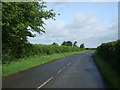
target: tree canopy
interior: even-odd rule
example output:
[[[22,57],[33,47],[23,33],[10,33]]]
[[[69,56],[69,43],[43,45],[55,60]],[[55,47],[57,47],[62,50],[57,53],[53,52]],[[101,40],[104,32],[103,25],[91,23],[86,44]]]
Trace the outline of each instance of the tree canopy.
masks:
[[[31,33],[34,32],[40,33],[45,32],[45,25],[44,20],[50,19],[55,19],[56,14],[52,11],[54,10],[49,10],[45,9],[46,7],[45,3],[41,1],[39,2],[2,2],[2,38],[3,50],[3,54],[7,52],[14,52],[14,54],[22,53],[19,51],[23,50],[21,48],[28,42],[27,39],[29,37],[35,37],[35,34]]]
[[[80,45],[80,48],[85,48],[84,43]]]
[[[58,44],[54,42],[52,45],[58,46]]]
[[[77,45],[77,41],[75,41],[73,45],[73,46],[77,46],[76,43]]]
[[[68,46],[72,46],[72,42],[70,41],[65,41],[60,45]]]

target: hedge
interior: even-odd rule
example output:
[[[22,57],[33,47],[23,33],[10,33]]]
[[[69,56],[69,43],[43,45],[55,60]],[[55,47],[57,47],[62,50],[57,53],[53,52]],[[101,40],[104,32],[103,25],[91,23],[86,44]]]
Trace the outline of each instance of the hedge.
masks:
[[[118,70],[120,70],[120,40],[115,41],[111,42],[101,44],[101,45],[97,47],[97,52],[99,56],[103,58],[103,59],[107,61],[114,67]]]
[[[74,51],[76,51],[83,50],[78,47],[72,46],[74,47],[70,46],[63,46],[49,45],[34,44],[25,44],[24,46],[20,48],[18,53],[14,53],[12,50],[8,49],[5,49],[8,51],[3,51],[2,60],[3,65],[4,63],[8,63],[13,60],[15,60],[21,58],[32,56],[38,55],[42,56],[43,55],[47,55],[56,53],[60,53]]]

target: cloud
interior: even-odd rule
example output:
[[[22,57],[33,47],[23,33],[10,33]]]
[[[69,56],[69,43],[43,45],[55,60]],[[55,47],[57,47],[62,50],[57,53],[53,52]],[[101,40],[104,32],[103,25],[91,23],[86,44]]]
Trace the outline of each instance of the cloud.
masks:
[[[69,3],[63,2],[53,2],[55,3],[51,2],[52,3],[48,2],[50,3],[46,3],[50,5],[50,7],[54,8],[52,7],[58,7],[63,6]]]
[[[117,39],[118,32],[117,31],[117,21],[116,23],[117,18],[111,21],[113,23],[107,24],[105,24],[101,22],[101,21],[96,18],[96,16],[88,12],[89,13],[79,13],[75,15],[67,21],[62,21],[58,20],[50,22],[47,22],[46,29],[46,34],[40,35],[38,35],[38,33],[36,38],[29,38],[29,40],[31,43],[48,44],[53,44],[51,43],[56,42],[60,45],[63,41],[65,41],[69,40],[73,42],[76,41],[78,42],[78,47],[81,43],[85,43],[85,46],[88,47],[96,47],[102,43],[105,42],[112,41]]]
[[[46,2],[118,2],[120,0],[43,0]]]
[[[64,8],[65,10],[66,6],[69,6],[70,4],[71,3],[61,2],[47,2],[46,4],[48,8],[55,9],[53,10],[58,9],[59,9],[59,10]]]
[[[103,24],[103,23],[96,18],[94,18],[96,17],[90,14],[79,14],[78,16],[74,17],[74,18],[71,22],[71,24],[67,24],[70,30],[71,34],[76,36],[77,40],[80,42],[78,43],[83,43],[84,41],[85,45],[86,43],[88,47],[95,47],[103,42],[105,42],[115,40],[117,39],[117,23],[115,19],[114,22],[109,25],[108,24],[104,25]]]

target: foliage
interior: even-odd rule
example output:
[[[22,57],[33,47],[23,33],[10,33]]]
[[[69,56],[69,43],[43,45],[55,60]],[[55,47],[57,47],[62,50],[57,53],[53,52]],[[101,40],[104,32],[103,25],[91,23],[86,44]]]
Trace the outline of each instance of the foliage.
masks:
[[[2,2],[2,41],[3,59],[7,60],[13,57],[18,58],[20,58],[22,53],[24,52],[24,48],[27,42],[27,37],[35,37],[35,34],[32,34],[35,32],[40,33],[45,32],[44,29],[45,29],[44,26],[45,25],[44,20],[45,20],[52,18],[53,20],[56,15],[53,11],[54,10],[45,10],[46,6],[44,2],[40,1],[39,3],[37,2]]]
[[[111,65],[117,69],[118,70],[120,70],[120,40],[117,41],[106,43],[101,44],[98,48],[97,46],[97,52],[99,55],[101,57],[105,60],[111,63]]]
[[[77,46],[76,43],[77,45],[77,41],[75,41],[73,45],[73,46]]]
[[[58,44],[54,42],[52,45],[54,45],[58,46]]]
[[[78,51],[83,50],[78,47],[64,46],[49,45],[34,44],[26,44],[25,43],[24,48],[21,54],[20,53],[21,57],[21,58],[33,56],[39,55],[40,56],[44,55],[48,55],[56,53],[62,53],[67,52]],[[10,58],[6,56],[7,59],[5,59],[4,58],[3,63],[7,63],[11,61],[11,60],[15,60],[14,59],[10,59]],[[11,53],[10,55],[12,55]]]
[[[84,48],[87,50],[96,50],[96,48]]]
[[[65,41],[60,45],[64,46],[62,45],[67,46],[72,46],[72,42],[70,41]]]
[[[84,43],[80,45],[80,48],[84,48],[84,46],[85,48]]]
[[[103,79],[106,85],[107,85],[106,88],[119,88],[120,90],[120,80],[119,75],[120,77],[119,72],[120,71],[116,71],[111,65],[111,63],[103,59],[96,53],[93,55],[94,59],[94,60],[100,72],[103,77]]]
[[[77,54],[85,52],[87,50],[80,50],[82,51],[68,52],[62,53],[49,55],[35,56],[27,57],[23,59],[20,59],[17,61],[18,60],[12,61],[8,64],[4,64],[2,68],[3,74],[2,72],[2,76],[6,76],[20,71],[22,70],[26,70],[33,67],[46,63],[57,59],[60,58],[61,58],[75,54]]]

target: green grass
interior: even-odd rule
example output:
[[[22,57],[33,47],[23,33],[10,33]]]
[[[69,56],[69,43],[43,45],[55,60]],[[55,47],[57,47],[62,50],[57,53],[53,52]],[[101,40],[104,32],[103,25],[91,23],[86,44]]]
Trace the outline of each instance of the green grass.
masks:
[[[3,64],[2,67],[2,76],[6,76],[16,73],[20,71],[29,69],[36,66],[49,62],[55,60],[59,58],[61,58],[75,54],[86,52],[88,50],[81,50],[83,51],[69,52],[56,54],[41,56],[34,56],[23,59],[18,59],[20,60],[13,61],[8,64]]]
[[[118,71],[115,71],[114,68],[113,69],[109,62],[106,61],[102,59],[96,54],[93,55],[94,59],[95,62],[98,67],[99,71],[100,71],[102,76],[103,76],[103,79],[107,86],[107,88],[119,88],[120,90],[120,79]]]

